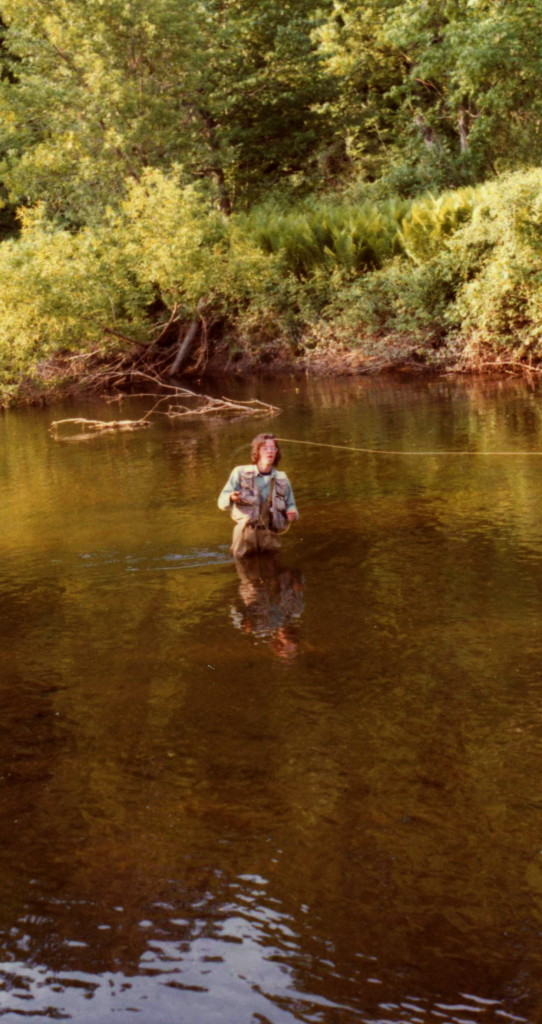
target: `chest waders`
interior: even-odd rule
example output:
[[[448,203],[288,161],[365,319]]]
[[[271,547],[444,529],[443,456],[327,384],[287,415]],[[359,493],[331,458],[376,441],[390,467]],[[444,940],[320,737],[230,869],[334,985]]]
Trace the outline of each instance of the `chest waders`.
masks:
[[[287,485],[286,476],[278,471],[271,477],[269,500],[263,501],[256,482],[257,469],[251,465],[241,470],[239,476],[240,501],[231,507],[231,516],[236,524],[234,529],[231,550],[232,557],[239,557],[260,551],[276,551],[281,547],[278,534],[287,528],[286,503]]]

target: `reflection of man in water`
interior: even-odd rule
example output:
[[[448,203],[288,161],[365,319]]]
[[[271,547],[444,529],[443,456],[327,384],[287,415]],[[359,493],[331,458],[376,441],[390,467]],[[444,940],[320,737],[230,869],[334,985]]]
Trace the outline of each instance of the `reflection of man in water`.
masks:
[[[251,450],[252,464],[235,467],[217,500],[219,508],[230,511],[235,524],[230,553],[236,558],[264,551],[277,551],[280,547],[279,535],[298,517],[291,485],[285,473],[277,469],[281,456],[280,447],[273,434],[259,434],[253,440]]]
[[[236,568],[240,579],[239,592],[241,607],[232,605],[230,615],[235,626],[258,639],[268,640],[277,656],[287,659],[297,656],[299,646],[298,625],[303,609],[304,586],[301,572],[280,566],[275,556],[270,553],[248,560],[236,561]]]

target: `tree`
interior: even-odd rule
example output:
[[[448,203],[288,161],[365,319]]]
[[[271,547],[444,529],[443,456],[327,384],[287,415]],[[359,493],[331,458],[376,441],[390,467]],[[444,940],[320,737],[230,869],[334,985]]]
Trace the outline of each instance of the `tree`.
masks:
[[[17,80],[0,82],[0,112],[3,122],[0,149],[7,153],[2,172],[14,199],[31,203],[44,198],[49,213],[74,226],[93,221],[107,204],[119,202],[127,178],[138,181],[145,167],[167,168],[181,162],[188,180],[207,179],[225,212],[247,195],[261,190],[264,177],[267,183],[303,173],[319,143],[324,116],[314,109],[315,99],[323,100],[327,88],[311,36],[316,17],[316,0],[286,0],[280,7],[258,0],[26,0],[0,0],[0,12],[7,25],[6,43],[18,62]]]
[[[499,169],[542,159],[542,102],[539,86],[542,71],[541,4],[539,0],[392,0],[375,0],[369,5],[363,0],[336,1],[332,15],[319,33],[321,50],[329,73],[336,77],[339,101],[333,109],[337,125],[364,174],[373,177],[392,172],[396,186],[414,190],[428,186],[449,187],[465,182],[480,180]],[[404,164],[403,180],[396,166]]]

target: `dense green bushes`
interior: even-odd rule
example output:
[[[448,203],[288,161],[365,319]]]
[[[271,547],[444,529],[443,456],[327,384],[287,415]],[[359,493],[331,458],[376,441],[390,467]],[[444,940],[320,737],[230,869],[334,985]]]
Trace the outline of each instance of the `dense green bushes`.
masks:
[[[535,169],[508,175],[485,185],[452,191],[437,197],[429,195],[412,202],[399,224],[388,258],[370,272],[354,274],[343,272],[335,282],[334,292],[320,319],[327,327],[326,333],[350,345],[359,345],[368,353],[383,349],[382,338],[389,344],[400,339],[410,343],[416,356],[430,363],[460,360],[474,366],[485,360],[542,359],[542,170]]]
[[[481,359],[542,358],[542,169],[511,174],[485,185],[407,201],[355,205],[323,200],[288,209],[267,205],[228,219],[210,207],[204,192],[193,185],[183,185],[180,173],[147,172],[139,183],[131,183],[120,209],[107,211],[100,224],[72,233],[49,222],[40,206],[23,214],[20,236],[0,243],[0,367],[6,382],[60,351],[94,350],[104,352],[152,343],[168,321],[188,322],[201,311],[220,322],[233,347],[258,355],[258,347],[280,343],[298,351],[335,341],[369,355],[399,341],[427,363],[461,358],[473,365]]]
[[[448,191],[438,196],[429,194],[416,200],[342,206],[323,203],[282,215],[268,210],[263,219],[256,210],[244,226],[261,247],[278,255],[282,272],[294,275],[307,294],[317,273],[319,283],[311,313],[299,329],[311,322],[311,339],[320,336],[363,347],[369,353],[382,347],[381,338],[410,340],[417,357],[432,362],[459,358],[472,364],[486,358],[542,358],[542,169],[508,174],[488,184]]]
[[[361,273],[379,268],[396,253],[400,251],[399,227],[410,206],[407,201],[396,200],[378,204],[366,202],[359,204],[320,201],[305,204],[288,212],[272,207],[257,207],[247,217],[239,219],[246,233],[266,252],[280,254],[283,271],[294,274],[300,280],[305,280],[321,267],[331,272],[338,269],[348,274]]]

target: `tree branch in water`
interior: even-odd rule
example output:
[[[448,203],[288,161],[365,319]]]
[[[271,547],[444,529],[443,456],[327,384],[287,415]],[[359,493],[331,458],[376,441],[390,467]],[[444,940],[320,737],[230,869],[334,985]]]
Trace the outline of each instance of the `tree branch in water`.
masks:
[[[111,380],[110,384],[125,383],[127,377],[143,379],[157,385],[162,390],[166,389],[168,393],[158,398],[147,412],[139,419],[125,419],[99,420],[76,417],[53,421],[48,428],[55,439],[83,439],[90,436],[106,432],[119,431],[134,431],[148,427],[153,417],[160,415],[172,419],[207,416],[229,416],[233,417],[263,415],[274,416],[281,412],[279,408],[255,398],[246,400],[232,400],[224,397],[216,398],[203,394],[198,394],[186,388],[166,384],[148,374],[138,372],[127,375],[122,373],[108,375],[112,378],[119,377],[121,381]],[[82,428],[82,432],[77,435],[67,435],[58,431],[66,424],[76,425]],[[125,397],[139,398],[146,397],[157,397],[152,394],[140,394]],[[167,409],[159,408],[165,402],[169,403]]]

